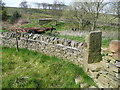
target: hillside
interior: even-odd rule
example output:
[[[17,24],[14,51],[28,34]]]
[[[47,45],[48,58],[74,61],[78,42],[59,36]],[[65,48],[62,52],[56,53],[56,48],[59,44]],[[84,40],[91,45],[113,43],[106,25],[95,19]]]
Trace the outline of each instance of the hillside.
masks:
[[[83,87],[85,88],[91,86],[96,86],[91,78],[79,67],[62,59],[52,56],[48,56],[44,54],[35,52],[34,51],[30,51],[26,49],[20,49],[20,51],[18,52],[16,52],[15,48],[2,47],[2,56],[3,54],[2,61],[2,77],[3,81],[2,84],[3,88],[79,88],[81,84],[86,83],[88,83]],[[81,79],[80,83],[76,84],[74,79],[79,76],[81,77]]]

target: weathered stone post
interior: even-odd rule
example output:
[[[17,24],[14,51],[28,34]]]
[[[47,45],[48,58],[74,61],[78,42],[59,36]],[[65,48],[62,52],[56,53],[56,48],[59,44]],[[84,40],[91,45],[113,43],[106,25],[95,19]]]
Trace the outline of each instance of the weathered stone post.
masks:
[[[87,52],[88,52],[87,56],[86,56],[88,60],[88,64],[94,63],[98,62],[102,60],[101,53],[101,46],[102,36],[102,32],[98,31],[93,31],[92,33],[91,31],[88,37],[87,46]]]
[[[84,62],[84,68],[86,72],[88,68],[87,69],[88,64],[96,63],[101,61],[102,60],[101,51],[101,46],[102,36],[102,32],[98,31],[93,31],[91,32],[90,32],[86,39],[87,44],[87,48],[84,49],[84,60],[83,64]]]

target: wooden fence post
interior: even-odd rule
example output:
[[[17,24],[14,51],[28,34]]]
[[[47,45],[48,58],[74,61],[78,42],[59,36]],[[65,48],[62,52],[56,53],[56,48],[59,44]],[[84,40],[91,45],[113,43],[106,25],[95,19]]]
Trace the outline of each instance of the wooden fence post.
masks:
[[[18,37],[17,34],[18,36],[17,30],[16,28],[16,50],[18,53],[19,50],[18,41]]]

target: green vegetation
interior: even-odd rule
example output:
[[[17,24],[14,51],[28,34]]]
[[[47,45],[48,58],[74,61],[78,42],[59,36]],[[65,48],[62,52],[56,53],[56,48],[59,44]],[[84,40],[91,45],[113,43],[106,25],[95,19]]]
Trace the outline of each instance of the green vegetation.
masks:
[[[102,47],[108,47],[111,40],[112,40],[114,39],[103,38],[102,41]]]
[[[67,23],[61,22],[57,22],[57,25],[55,25],[55,22],[49,22],[51,23],[47,23],[41,26],[44,27],[52,27],[53,24],[54,29],[55,27],[57,31],[65,30]]]
[[[30,20],[31,23],[29,24],[22,25],[21,28],[25,28],[38,27],[52,27],[53,24],[54,28],[56,28],[56,31],[59,31],[68,30],[72,28],[77,27],[72,24],[74,23],[59,22],[58,21],[56,26],[55,23],[56,22],[50,22],[43,25],[39,25],[38,19],[43,18],[54,18],[53,14],[52,16],[51,13],[53,11],[49,10],[37,9],[28,8],[26,13],[22,8],[20,8],[6,7],[7,11],[7,13],[10,17],[16,10],[22,15],[22,18],[28,18],[26,19]],[[100,17],[99,15],[98,21],[104,21],[106,22],[111,19],[112,21],[110,22],[118,22],[117,18],[112,20],[112,18],[115,16],[108,14],[100,14]],[[117,31],[118,29],[118,27],[109,26],[105,26],[97,25],[97,28],[95,29],[108,32],[111,31]],[[74,36],[67,36],[69,35],[65,36],[58,35],[55,37],[60,37],[69,39],[79,41],[84,41],[84,37]],[[103,38],[102,42],[102,46],[104,47],[108,47],[109,42],[113,39],[105,38],[107,39]],[[4,28],[9,27],[13,26],[8,24],[7,26],[3,26],[3,28],[6,27]],[[86,28],[85,31],[88,30],[90,30],[90,28]],[[6,30],[1,30],[4,32],[9,32]],[[61,16],[64,17],[64,16],[65,15]],[[46,32],[49,33],[49,32],[50,31]],[[75,25],[77,25],[76,23]]]
[[[11,17],[10,20],[11,25],[12,24],[16,23],[21,16],[19,12],[17,11],[15,11]]]
[[[23,28],[29,28],[36,27],[40,27],[40,25],[38,25],[38,22],[34,22],[36,23],[26,24],[20,27]]]
[[[55,37],[59,37],[68,39],[77,41],[81,41],[81,42],[85,41],[85,38],[84,37],[76,36],[63,35],[58,35]]]
[[[2,47],[2,68],[2,76],[3,80],[2,84],[3,88],[79,88],[79,86],[80,84],[85,82],[89,85],[93,85],[96,86],[92,79],[86,74],[84,72],[81,68],[62,59],[58,58],[54,56],[48,56],[41,53],[39,53],[25,49],[20,49],[19,53],[18,51],[17,53],[15,48]],[[83,77],[82,78],[82,80],[79,84],[75,84],[75,83],[74,79],[79,76]]]
[[[11,31],[5,30],[0,30],[0,32],[9,32]]]
[[[98,30],[107,31],[118,31],[119,29],[119,27],[107,26],[98,26],[96,27]]]
[[[66,38],[67,39],[78,41],[82,42],[85,41],[85,37],[80,37],[81,36],[57,35],[56,37]],[[114,40],[114,39],[110,39],[110,38],[104,38],[102,39],[102,47],[108,47],[111,40]],[[115,40],[116,40],[116,39]]]

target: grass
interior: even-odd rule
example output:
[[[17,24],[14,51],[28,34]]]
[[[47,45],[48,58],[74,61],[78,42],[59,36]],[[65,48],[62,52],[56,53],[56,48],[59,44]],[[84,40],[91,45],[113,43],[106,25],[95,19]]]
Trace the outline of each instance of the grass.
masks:
[[[85,39],[84,37],[76,36],[64,35],[57,35],[56,37],[64,38],[72,40],[78,41],[82,42],[86,40]]]
[[[44,54],[40,53],[39,53],[25,49],[20,49],[20,51],[18,52],[16,52],[15,48],[2,47],[2,82],[3,80],[2,84],[3,88],[79,88],[79,85],[84,82],[85,82],[89,85],[95,85],[95,84],[91,78],[79,67],[71,63],[61,59],[54,56],[48,56]],[[81,82],[79,84],[75,84],[75,83],[74,79],[79,76],[83,77],[82,78]]]
[[[0,32],[11,32],[8,30],[0,30]]]
[[[85,37],[75,36],[63,35],[57,35],[56,37],[64,38],[76,41],[83,42],[85,41]],[[116,39],[104,38],[102,40],[102,47],[108,47],[111,40],[118,40]]]
[[[57,31],[60,31],[65,29],[66,23],[62,22],[57,22],[57,25],[55,25],[55,22],[49,22],[51,23],[47,23],[41,26],[44,27],[52,27],[53,24],[54,28],[56,28]]]
[[[102,39],[102,47],[108,47],[111,40],[114,40],[114,39],[104,38]],[[116,40],[116,39],[115,39]]]
[[[100,25],[96,27],[98,29],[104,31],[118,31],[119,29],[119,27],[107,26],[100,26]]]
[[[66,23],[60,22],[58,22],[56,26],[55,26],[55,22],[49,22],[45,24],[41,25],[39,25],[38,21],[34,20],[32,20],[32,23],[20,26],[22,27],[20,28],[26,28],[39,27],[52,27],[52,24],[54,28],[56,28],[57,31],[60,31],[65,29],[65,27]]]

